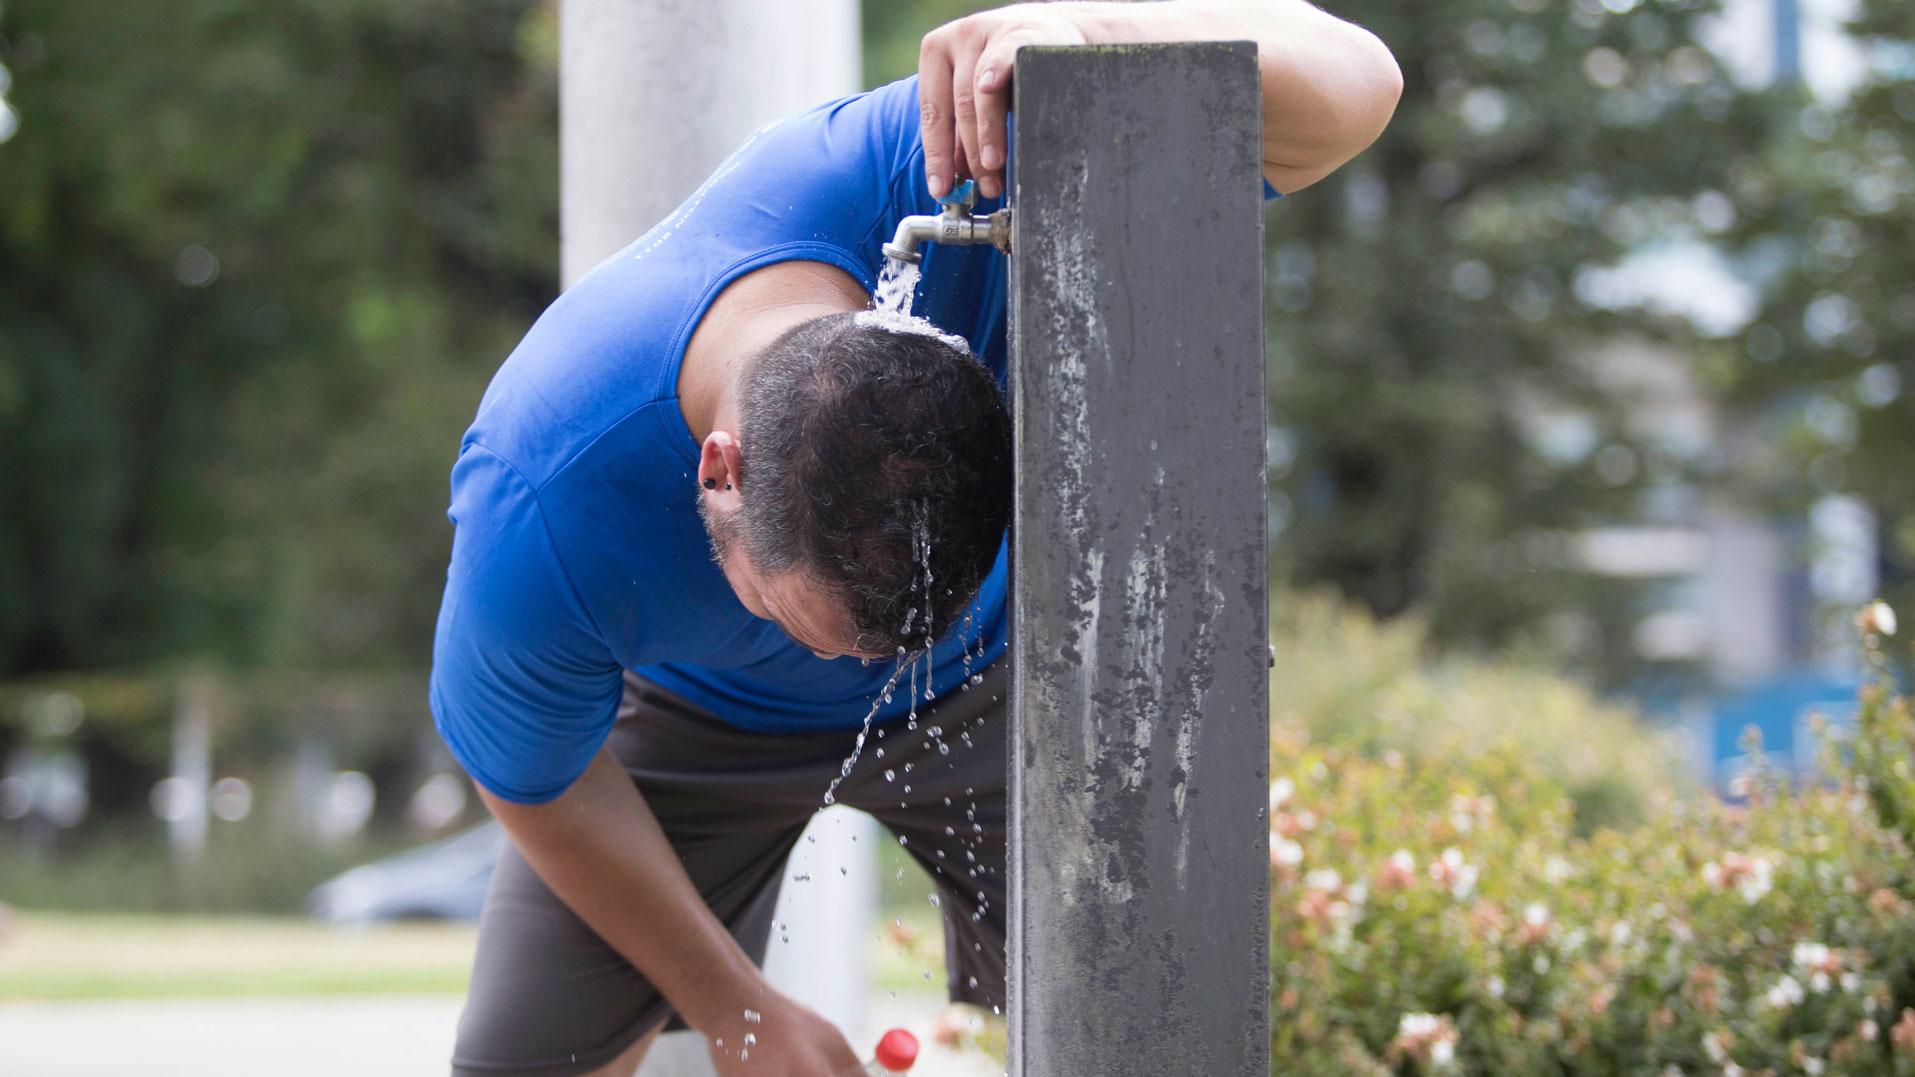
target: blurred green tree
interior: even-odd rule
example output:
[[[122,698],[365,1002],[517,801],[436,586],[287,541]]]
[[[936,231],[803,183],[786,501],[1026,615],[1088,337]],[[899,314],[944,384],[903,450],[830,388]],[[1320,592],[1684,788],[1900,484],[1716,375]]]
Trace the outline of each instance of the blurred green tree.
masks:
[[[556,237],[555,5],[541,0],[185,0],[165,5],[86,0],[12,0],[0,14],[1,94],[20,120],[0,159],[0,673],[108,666],[196,653],[243,664],[416,667],[425,661],[449,532],[442,517],[447,466],[485,380],[551,294]],[[1388,614],[1422,603],[1447,640],[1508,642],[1569,607],[1619,625],[1633,612],[1627,591],[1580,574],[1559,536],[1633,514],[1642,486],[1681,470],[1671,452],[1634,443],[1621,394],[1590,357],[1625,321],[1578,291],[1580,278],[1661,237],[1696,232],[1698,200],[1760,170],[1758,107],[1732,88],[1694,36],[1710,0],[1439,0],[1411,5],[1353,0],[1337,10],[1377,30],[1399,53],[1409,84],[1396,124],[1373,151],[1270,218],[1273,456],[1279,568],[1300,583],[1326,582]],[[984,4],[959,0],[865,3],[868,82],[909,73],[923,31]]]
[[[450,531],[443,517],[448,466],[486,378],[553,291],[557,208],[553,11],[530,0],[295,0],[267,5],[221,0],[135,5],[108,0],[12,0],[0,18],[0,55],[18,128],[0,149],[0,655],[0,674],[103,666],[196,655],[239,664],[420,667],[425,660]]]
[[[1407,83],[1395,121],[1376,145],[1339,173],[1272,212],[1267,229],[1275,569],[1301,586],[1328,584],[1385,615],[1424,606],[1443,640],[1493,646],[1531,638],[1557,615],[1574,610],[1585,663],[1616,678],[1637,668],[1628,631],[1643,610],[1634,589],[1583,572],[1571,548],[1578,529],[1641,518],[1644,491],[1686,482],[1690,461],[1631,422],[1632,387],[1607,374],[1598,351],[1624,334],[1686,341],[1693,331],[1684,320],[1617,308],[1587,285],[1591,275],[1654,243],[1710,239],[1707,208],[1737,172],[1758,168],[1763,102],[1738,91],[1697,37],[1714,0],[1344,0],[1330,9],[1373,30],[1395,50]],[[990,5],[926,1],[865,5],[870,82],[914,68],[917,36],[941,19]]]
[[[1904,609],[1915,603],[1915,397],[1915,7],[1897,0],[1861,0],[1851,27],[1869,60],[1865,78],[1847,99],[1825,103],[1799,89],[1769,142],[1773,163],[1763,182],[1747,184],[1739,194],[1745,260],[1764,284],[1762,310],[1745,332],[1718,353],[1713,368],[1732,403],[1762,436],[1768,451],[1739,477],[1749,491],[1795,507],[1827,494],[1853,493],[1871,505],[1880,519],[1889,598]]]

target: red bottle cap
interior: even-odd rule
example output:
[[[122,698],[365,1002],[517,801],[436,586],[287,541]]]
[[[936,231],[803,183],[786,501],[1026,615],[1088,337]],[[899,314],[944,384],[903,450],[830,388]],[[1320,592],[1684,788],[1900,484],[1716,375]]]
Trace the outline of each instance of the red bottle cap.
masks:
[[[894,1028],[885,1033],[877,1045],[875,1059],[882,1068],[895,1072],[904,1072],[909,1070],[916,1060],[920,1046],[914,1035],[902,1028]]]

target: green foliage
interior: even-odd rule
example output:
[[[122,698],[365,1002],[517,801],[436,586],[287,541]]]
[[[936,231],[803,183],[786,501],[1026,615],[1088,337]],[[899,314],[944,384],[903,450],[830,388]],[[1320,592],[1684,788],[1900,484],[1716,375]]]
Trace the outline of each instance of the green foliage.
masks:
[[[90,668],[182,655],[307,666],[423,664],[446,550],[445,474],[488,374],[551,291],[556,209],[554,79],[537,29],[553,12],[528,0],[304,0],[260,6],[227,0],[135,5],[92,0],[14,0],[0,17],[0,49],[21,127],[0,155],[0,449],[0,672]]]
[[[1593,353],[1621,333],[1685,335],[1686,327],[1601,307],[1584,286],[1585,275],[1649,244],[1699,234],[1692,200],[1758,165],[1760,103],[1738,92],[1695,36],[1716,5],[1706,0],[1546,3],[1537,0],[1351,1],[1335,11],[1375,31],[1397,54],[1407,85],[1394,122],[1374,147],[1328,180],[1270,214],[1271,404],[1278,427],[1276,511],[1289,519],[1276,553],[1300,585],[1327,584],[1385,614],[1427,608],[1432,629],[1443,640],[1496,644],[1523,638],[1559,611],[1574,610],[1597,628],[1587,659],[1604,676],[1625,674],[1634,660],[1624,630],[1641,611],[1630,587],[1586,577],[1558,536],[1604,521],[1636,518],[1644,488],[1685,479],[1686,461],[1625,423],[1632,395]],[[1550,425],[1578,436],[1552,439]]]
[[[1570,796],[1578,831],[1636,823],[1681,788],[1680,755],[1671,736],[1648,730],[1630,709],[1598,700],[1587,689],[1535,666],[1435,655],[1423,621],[1412,616],[1381,624],[1367,613],[1322,593],[1282,595],[1272,607],[1272,632],[1277,664],[1272,674],[1272,714],[1279,723],[1297,723],[1316,742],[1376,758],[1390,757],[1418,765],[1497,754],[1518,758]]]
[[[1907,702],[1879,685],[1864,696],[1856,743],[1829,786],[1794,792],[1770,780],[1743,806],[1704,800],[1661,806],[1640,825],[1579,836],[1562,786],[1523,752],[1505,749],[1452,757],[1372,758],[1313,741],[1298,724],[1279,723],[1273,742],[1272,834],[1274,1071],[1315,1073],[1915,1073],[1915,884],[1906,819],[1875,810],[1868,794],[1888,786],[1907,792],[1915,739]]]

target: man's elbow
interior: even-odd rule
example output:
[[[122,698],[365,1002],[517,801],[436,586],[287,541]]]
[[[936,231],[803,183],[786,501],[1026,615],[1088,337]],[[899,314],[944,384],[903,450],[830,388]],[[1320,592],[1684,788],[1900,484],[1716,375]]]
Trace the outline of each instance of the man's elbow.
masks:
[[[1349,114],[1346,127],[1349,137],[1345,159],[1355,156],[1374,142],[1387,127],[1401,98],[1404,86],[1403,74],[1394,56],[1386,45],[1369,31],[1353,26],[1358,36],[1358,43],[1354,51],[1352,67],[1356,73],[1353,79]]]
[[[1324,178],[1373,144],[1390,123],[1403,91],[1403,75],[1392,53],[1378,38],[1361,28],[1345,24],[1350,32],[1336,78],[1314,88],[1313,98],[1297,110],[1305,120],[1284,130],[1282,142],[1266,141],[1265,176],[1282,193],[1293,193]],[[1277,106],[1266,100],[1266,115]]]

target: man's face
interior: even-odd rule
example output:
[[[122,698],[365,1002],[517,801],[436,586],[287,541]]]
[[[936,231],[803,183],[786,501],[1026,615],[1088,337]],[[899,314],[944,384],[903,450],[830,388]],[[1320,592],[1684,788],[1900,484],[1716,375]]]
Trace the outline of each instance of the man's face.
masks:
[[[741,603],[756,617],[775,622],[788,637],[824,660],[847,656],[883,657],[861,653],[855,645],[856,633],[847,609],[806,573],[798,570],[763,572],[754,563],[737,536],[737,514],[710,506],[709,499],[700,499],[700,513],[712,542],[714,557]]]

